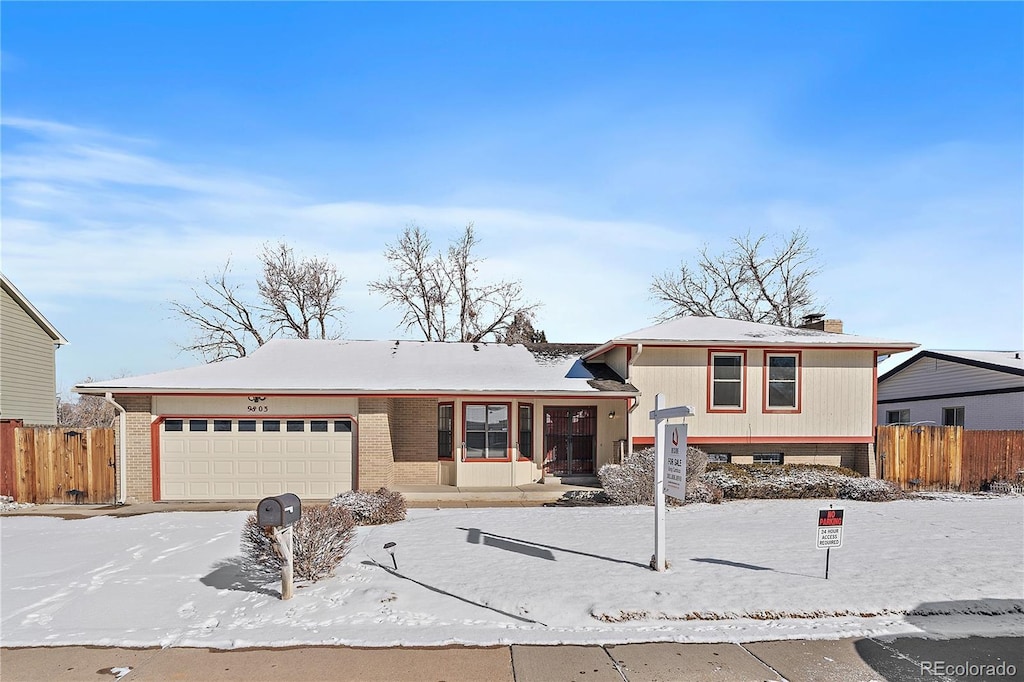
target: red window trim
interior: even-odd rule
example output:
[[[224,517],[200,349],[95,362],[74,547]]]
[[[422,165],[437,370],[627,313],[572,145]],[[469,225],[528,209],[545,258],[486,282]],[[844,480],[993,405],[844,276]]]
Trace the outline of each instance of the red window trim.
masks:
[[[470,406],[505,405],[508,411],[509,430],[505,456],[504,458],[471,458],[466,456],[465,447],[463,452],[463,462],[512,462],[512,455],[511,438],[512,434],[511,427],[513,423],[512,418],[512,403],[500,401],[488,401],[486,402],[462,402],[463,411],[462,428],[463,437],[462,442],[464,446],[466,442],[466,408]]]
[[[802,391],[803,387],[802,374],[802,351],[796,350],[781,350],[777,351],[764,351],[763,368],[762,413],[767,414],[802,414]],[[795,407],[770,407],[768,403],[769,387],[769,359],[773,356],[796,356],[796,384]]]
[[[440,408],[447,405],[451,407],[452,421],[452,441],[449,456],[445,457],[438,456],[438,461],[448,462],[455,460],[455,456],[456,444],[454,436],[455,436],[455,411],[454,409],[455,405],[454,401],[445,401],[437,403],[438,415],[439,416]]]
[[[516,405],[516,432],[517,437],[516,446],[516,457],[518,462],[534,462],[534,456],[526,457],[522,456],[520,448],[521,444],[519,437],[522,432],[521,425],[519,421],[521,408],[526,407],[530,409],[531,421],[530,428],[531,448],[531,452],[534,450],[533,443],[535,433],[534,429],[536,421],[535,415],[536,411],[533,403],[523,403],[521,402]]]
[[[747,349],[711,348],[708,350],[707,369],[707,412],[711,414],[719,413],[734,414],[746,413],[747,409],[746,395],[747,391]],[[713,359],[715,355],[737,355],[741,356],[740,407],[714,407],[713,402]]]

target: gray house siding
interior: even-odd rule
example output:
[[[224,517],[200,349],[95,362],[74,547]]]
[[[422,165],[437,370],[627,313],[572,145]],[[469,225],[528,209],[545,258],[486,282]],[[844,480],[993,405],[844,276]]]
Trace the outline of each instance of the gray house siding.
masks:
[[[0,419],[21,419],[27,424],[56,425],[56,376],[54,339],[4,290],[0,290]]]

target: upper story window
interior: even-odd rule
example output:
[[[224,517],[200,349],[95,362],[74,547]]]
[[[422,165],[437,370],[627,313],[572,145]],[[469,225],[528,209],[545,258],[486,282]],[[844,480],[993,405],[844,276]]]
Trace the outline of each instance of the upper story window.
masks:
[[[468,404],[464,405],[465,443],[466,451],[464,456],[468,459],[507,459],[509,443],[509,416],[510,406],[506,404]]]
[[[722,351],[709,351],[709,411],[745,411],[745,351],[730,352]]]
[[[765,401],[764,410],[769,411],[800,411],[800,372],[801,354],[797,352],[765,353]]]

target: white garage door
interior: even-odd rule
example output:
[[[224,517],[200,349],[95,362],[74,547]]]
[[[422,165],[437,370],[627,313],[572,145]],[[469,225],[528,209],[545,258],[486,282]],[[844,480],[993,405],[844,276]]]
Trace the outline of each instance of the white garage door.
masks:
[[[286,492],[296,493],[300,498],[329,499],[340,492],[352,489],[353,449],[352,420],[339,418],[273,419],[225,419],[194,417],[181,419],[165,419],[161,424],[160,477],[161,500],[256,500]]]

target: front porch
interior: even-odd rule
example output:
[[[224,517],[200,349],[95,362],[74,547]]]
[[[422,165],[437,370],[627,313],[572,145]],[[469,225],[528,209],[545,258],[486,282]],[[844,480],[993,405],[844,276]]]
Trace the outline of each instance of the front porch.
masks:
[[[468,487],[461,487],[449,485],[421,485],[397,484],[391,489],[403,495],[409,508],[438,508],[540,506],[558,501],[568,493],[575,492],[583,494],[599,492],[602,488],[595,478],[593,484],[583,485],[575,485],[544,483],[529,483],[516,486]]]

